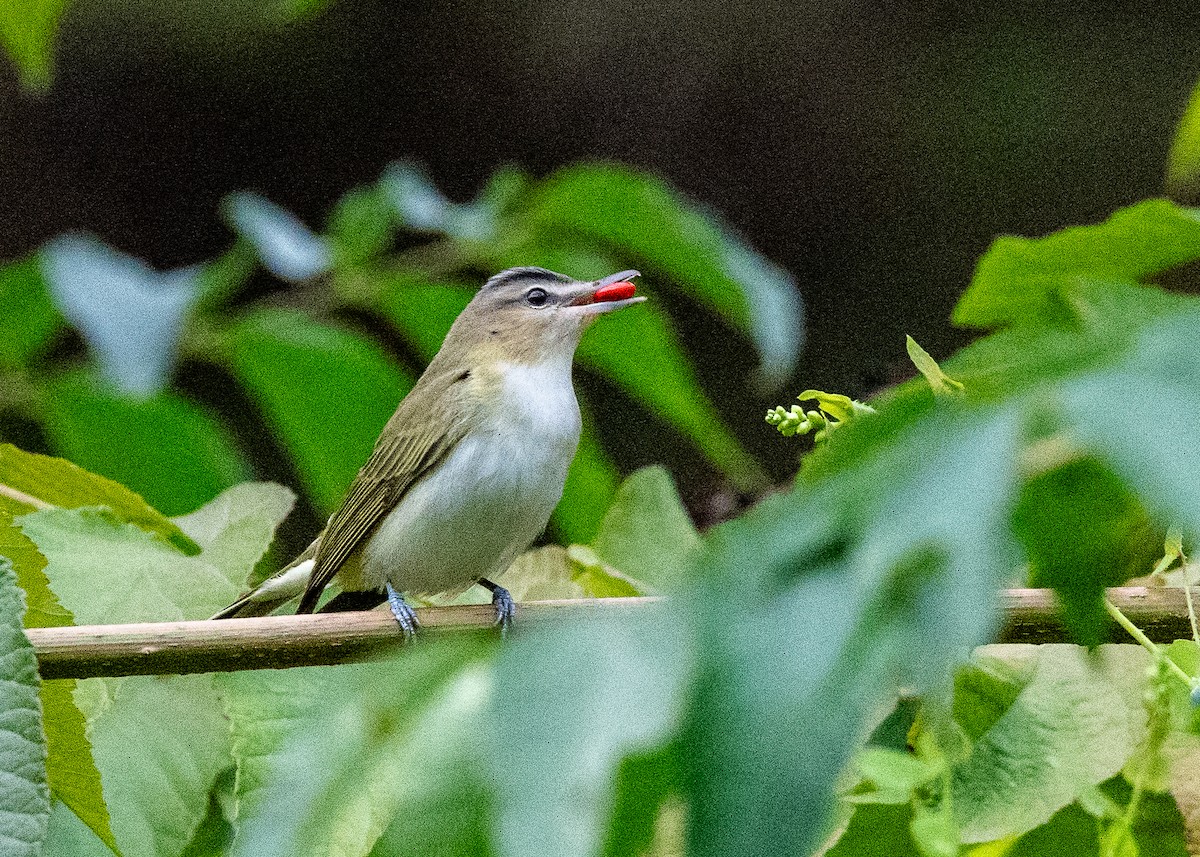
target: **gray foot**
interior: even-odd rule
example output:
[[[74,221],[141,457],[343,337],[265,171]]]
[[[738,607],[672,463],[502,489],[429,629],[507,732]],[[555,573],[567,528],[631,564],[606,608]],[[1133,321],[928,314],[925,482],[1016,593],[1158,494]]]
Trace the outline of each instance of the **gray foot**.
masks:
[[[482,577],[478,582],[492,593],[492,604],[496,614],[496,624],[499,628],[502,636],[506,635],[511,627],[516,611],[516,605],[508,590]]]
[[[387,582],[386,587],[387,600],[393,616],[400,628],[406,642],[412,640],[419,624],[415,610],[405,602],[402,596],[393,588],[391,584]]]

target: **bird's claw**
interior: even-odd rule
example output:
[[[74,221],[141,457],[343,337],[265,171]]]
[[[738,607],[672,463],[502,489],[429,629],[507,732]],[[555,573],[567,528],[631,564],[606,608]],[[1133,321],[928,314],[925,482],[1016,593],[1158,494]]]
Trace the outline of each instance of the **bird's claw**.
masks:
[[[511,627],[516,611],[516,605],[509,591],[503,587],[497,586],[492,591],[492,603],[496,616],[495,623],[499,628],[502,637],[506,636]]]
[[[386,587],[387,601],[392,614],[402,633],[406,642],[410,642],[414,637],[419,624],[415,610],[405,602],[402,596],[388,583]]]

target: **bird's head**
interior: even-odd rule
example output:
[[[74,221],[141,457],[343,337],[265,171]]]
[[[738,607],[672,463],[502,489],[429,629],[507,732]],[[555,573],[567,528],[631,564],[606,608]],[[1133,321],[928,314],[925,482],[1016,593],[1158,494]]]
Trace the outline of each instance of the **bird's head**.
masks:
[[[489,279],[455,321],[443,347],[515,363],[532,363],[557,358],[571,360],[584,330],[597,316],[646,300],[634,296],[635,286],[631,281],[639,272],[625,271],[590,282],[577,281],[567,276],[537,267],[520,267],[504,271]]]

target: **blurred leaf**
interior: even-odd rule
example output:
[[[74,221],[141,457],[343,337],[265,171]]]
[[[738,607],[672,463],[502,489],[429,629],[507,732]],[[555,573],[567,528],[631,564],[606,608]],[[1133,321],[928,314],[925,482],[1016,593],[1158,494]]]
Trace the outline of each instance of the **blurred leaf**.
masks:
[[[46,574],[55,593],[79,624],[103,624],[203,619],[234,600],[248,569],[237,572],[218,567],[205,556],[187,557],[136,527],[122,522],[105,509],[50,509],[27,514],[20,519],[21,528],[47,560]]]
[[[238,765],[239,824],[233,854],[258,856],[329,853],[355,857],[369,852],[382,832],[385,840],[375,854],[481,853],[465,846],[485,844],[483,821],[487,800],[475,761],[483,751],[478,709],[489,692],[490,677],[479,661],[484,647],[460,640],[450,645],[429,644],[405,652],[405,658],[336,667],[232,673],[222,676]],[[394,816],[395,832],[384,832]]]
[[[215,311],[237,296],[250,280],[258,267],[258,257],[253,247],[246,240],[240,239],[222,255],[200,267],[197,277],[197,293],[195,306],[198,311]]]
[[[206,813],[209,793],[219,772],[229,764],[229,730],[220,708],[213,675],[133,676],[112,682],[116,689],[110,705],[89,722],[96,763],[103,775],[104,793],[111,813],[113,830],[123,853],[130,855],[157,855],[179,857]]]
[[[670,746],[650,753],[628,755],[622,760],[616,775],[614,806],[603,852],[606,857],[624,857],[628,855],[645,855],[649,857],[682,857],[684,853],[683,832],[686,820],[686,809],[678,799],[679,779],[676,747]]]
[[[476,201],[469,203],[455,203],[447,199],[436,187],[421,167],[412,162],[402,161],[389,164],[379,182],[379,187],[390,206],[405,227],[416,231],[440,232],[460,240],[479,242],[490,240],[497,232],[497,217],[502,209],[523,186],[523,177],[511,170],[501,170]]]
[[[311,231],[292,213],[259,195],[251,192],[235,192],[226,197],[223,204],[227,218],[236,232],[254,247],[265,268],[279,278],[293,282],[300,282],[311,279],[329,270],[333,262],[333,254],[325,240]]]
[[[600,444],[593,428],[595,424],[586,401],[577,393],[584,427],[575,456],[570,465],[561,500],[552,515],[551,525],[558,539],[567,543],[587,543],[594,537],[602,519],[608,509],[619,484],[619,474],[615,464]]]
[[[1076,803],[1061,809],[1046,823],[1023,835],[1007,853],[1006,857],[1093,857],[1102,852],[1098,834],[1097,819]],[[1135,852],[1146,857],[1185,857],[1189,854],[1182,817],[1170,795],[1143,793],[1140,797],[1133,827]],[[1128,802],[1129,787],[1119,778],[1111,781],[1106,788]]]
[[[719,415],[699,384],[684,353],[676,341],[661,312],[647,304],[603,318],[585,334],[577,352],[579,364],[597,371],[671,425],[690,441],[742,491],[756,490],[770,483],[766,474],[722,422]]]
[[[187,554],[198,554],[201,549],[172,522],[150,506],[139,496],[120,484],[91,473],[65,460],[26,452],[8,444],[0,444],[0,487],[8,487],[48,504],[60,507],[104,506],[112,510],[117,517],[161,538]],[[0,507],[17,516],[32,511],[35,507],[0,493]]]
[[[964,388],[962,383],[948,376],[927,351],[923,348],[910,336],[906,336],[906,343],[907,353],[914,365],[929,384],[935,395],[960,395]]]
[[[1071,299],[1081,279],[1138,281],[1200,258],[1200,216],[1195,209],[1183,208],[1165,200],[1148,200],[1118,211],[1102,224],[1071,227],[1042,238],[1003,237],[996,240],[978,264],[972,283],[957,305],[951,318],[955,324],[988,328],[1013,323],[1035,323],[1072,317]]]
[[[1093,459],[1079,459],[1035,477],[1024,486],[1014,519],[1014,532],[1022,542],[1031,565],[1030,585],[1055,589],[1064,622],[1076,641],[1090,647],[1101,643],[1109,620],[1103,606],[1104,588],[1121,584],[1130,578],[1148,573],[1160,551],[1162,533],[1149,519],[1142,505],[1107,468]]]
[[[135,395],[149,395],[163,388],[168,382],[177,350],[180,333],[198,293],[198,269],[191,268],[159,273],[135,258],[114,250],[90,235],[68,233],[49,242],[41,251],[41,266],[53,298],[66,317],[82,333],[105,375],[123,390]]]
[[[395,236],[398,224],[389,202],[378,186],[356,188],[342,196],[330,216],[327,228],[328,238],[331,242],[336,266],[361,264],[377,256],[389,248]]]
[[[1174,197],[1185,197],[1192,201],[1200,194],[1200,83],[1191,94],[1175,134],[1167,160],[1166,181],[1167,192]]]
[[[247,477],[246,468],[222,425],[203,408],[172,392],[162,391],[142,399],[123,394],[87,372],[74,372],[50,382],[44,411],[45,429],[57,452],[87,469],[110,478],[141,493],[150,504],[171,515],[193,508]]]
[[[49,88],[52,79],[54,47],[60,18],[67,5],[67,0],[8,0],[0,6],[0,41],[18,68],[23,86],[33,90],[44,90]]]
[[[285,20],[292,21],[304,21],[313,19],[319,16],[332,4],[334,0],[274,0],[274,11]]]
[[[913,816],[911,805],[863,804],[855,807],[849,825],[839,838],[836,845],[827,852],[827,857],[929,857],[919,852],[909,831]]]
[[[0,266],[0,366],[13,368],[26,366],[60,329],[63,323],[62,317],[53,304],[37,257],[17,261]]]
[[[228,355],[233,373],[249,391],[295,460],[300,476],[325,514],[336,508],[357,471],[370,454],[379,433],[412,384],[373,343],[346,330],[320,324],[299,313],[277,310],[256,312],[237,323],[228,333]]]
[[[496,663],[494,702],[489,711],[487,746],[497,811],[492,838],[498,853],[507,857],[592,855],[602,846],[614,803],[614,780],[624,755],[651,752],[670,742],[683,715],[683,694],[692,674],[689,642],[678,613],[647,607],[635,617],[578,624],[548,623],[529,629],[506,644]],[[555,652],[555,670],[545,669],[545,652]]]
[[[788,275],[744,244],[710,214],[702,212],[660,180],[614,164],[584,164],[561,169],[536,188],[523,212],[528,224],[552,242],[565,234],[602,242],[633,261],[644,261],[669,276],[686,295],[703,303],[750,336],[762,357],[761,372],[770,383],[779,383],[792,372],[803,338],[802,307],[798,291]]]
[[[1118,773],[1135,749],[1141,712],[1132,708],[1081,650],[1067,645],[1038,647],[1033,675],[1007,710],[972,747],[968,758],[954,768],[953,805],[965,842],[982,842],[1025,832],[1045,822],[1084,792]]]
[[[653,466],[638,470],[623,482],[591,545],[603,560],[635,578],[662,590],[676,588],[685,580],[690,566],[702,546],[701,539],[680,499],[671,476],[663,467]]]
[[[426,362],[430,361],[440,348],[453,322],[474,296],[476,289],[451,283],[432,283],[412,277],[402,276],[389,279],[379,297],[379,309]]]
[[[41,710],[38,697],[39,681],[36,657],[32,646],[23,633],[24,600],[10,561],[0,556],[0,782],[0,812],[5,819],[2,837],[4,855],[38,857],[46,833],[50,809],[50,794],[45,766],[46,740],[41,727]]]
[[[517,558],[509,568],[496,577],[496,582],[508,589],[516,601],[525,601],[582,598],[626,597],[646,594],[644,586],[604,563],[588,548],[578,545],[566,548],[556,545],[548,545],[525,552]]]
[[[997,622],[995,590],[1009,574],[1017,551],[1006,533],[1016,479],[1014,460],[1020,433],[1019,411],[1004,408],[965,410],[947,407],[895,435],[871,457],[813,485],[799,484],[790,495],[768,498],[744,516],[711,532],[702,568],[708,575],[695,600],[703,655],[681,754],[690,799],[689,852],[699,857],[737,853],[807,853],[820,843],[833,807],[833,783],[843,769],[865,719],[899,683],[938,689],[952,664],[992,634]]]
[[[116,848],[102,791],[100,775],[95,765],[84,719],[73,699],[76,680],[41,681],[40,694],[47,750],[46,767],[49,785],[54,798],[68,805],[112,850]],[[0,509],[0,556],[11,562],[25,596],[26,607],[24,619],[26,627],[62,627],[74,624],[74,618],[60,603],[50,588],[44,570],[46,562],[33,543],[22,533],[6,510]]]

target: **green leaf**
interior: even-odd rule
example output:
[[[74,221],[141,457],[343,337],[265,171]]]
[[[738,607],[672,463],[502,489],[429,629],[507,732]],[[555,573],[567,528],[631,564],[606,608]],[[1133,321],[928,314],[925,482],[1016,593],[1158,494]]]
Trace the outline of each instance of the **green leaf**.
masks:
[[[291,510],[295,501],[295,494],[287,487],[272,483],[245,483],[231,488],[190,514],[176,518],[175,523],[201,546],[203,560],[221,570],[227,578],[241,585],[266,553],[274,537],[275,531]]]
[[[1149,277],[1200,258],[1200,212],[1162,200],[1148,200],[1118,211],[1102,224],[1068,228],[1039,239],[1004,237],[997,239],[980,261],[971,284],[954,310],[952,321],[960,325],[989,328],[1014,323],[1035,323],[1061,319],[1080,280],[1087,279],[1141,282]]]
[[[35,652],[23,632],[24,600],[10,561],[0,557],[0,812],[6,820],[0,837],[0,847],[5,855],[38,857],[46,833],[50,809],[50,795],[46,771],[46,740],[41,727],[41,711],[38,694],[39,682]]]
[[[551,518],[551,526],[558,539],[568,543],[586,543],[593,538],[618,488],[619,476],[616,466],[600,444],[592,428],[594,424],[586,401],[578,395],[584,427],[577,451],[568,471],[562,497]]]
[[[327,227],[328,240],[332,243],[335,268],[361,264],[377,257],[391,246],[397,230],[396,218],[382,191],[377,186],[356,188],[341,196],[330,217]]]
[[[133,855],[149,854],[179,857],[206,814],[209,793],[219,773],[230,763],[229,733],[212,675],[167,676],[132,676],[112,682],[115,688],[110,705],[90,719],[90,731],[96,763],[102,773],[105,796],[110,809],[113,830],[123,853]]]
[[[0,316],[0,367],[18,368],[26,366],[64,325],[62,317],[52,302],[37,258],[33,257],[0,266],[0,307],[4,308]]]
[[[702,545],[701,539],[680,499],[671,476],[664,468],[653,466],[636,471],[622,483],[592,545],[597,554],[607,563],[635,578],[662,590],[678,587],[684,580]]]
[[[929,857],[917,850],[910,831],[913,815],[911,805],[864,804],[856,807],[846,830],[839,838],[836,845],[827,852],[827,857]]]
[[[43,857],[111,857],[116,851],[115,841],[111,846],[105,844],[65,803],[54,801],[52,805],[48,830],[42,853]]]
[[[582,624],[543,624],[508,642],[495,665],[494,703],[488,713],[487,750],[497,812],[493,840],[503,857],[591,855],[603,845],[614,804],[614,780],[624,755],[652,752],[669,744],[683,714],[684,690],[692,674],[688,642],[679,614],[664,608],[645,608],[635,617]],[[555,652],[555,668],[545,669],[545,652]]]
[[[45,429],[57,451],[80,466],[110,478],[140,493],[150,504],[171,515],[194,508],[247,476],[246,468],[223,427],[206,410],[168,390],[143,399],[119,392],[88,372],[76,372],[50,382],[44,411]]]
[[[249,391],[293,457],[303,481],[324,513],[331,512],[340,502],[353,477],[369,455],[379,433],[412,384],[373,343],[349,331],[315,322],[296,311],[259,311],[238,322],[228,333],[226,356],[235,375]]]
[[[75,704],[73,697],[76,680],[42,681],[39,689],[47,749],[46,770],[51,792],[56,799],[68,805],[110,849],[116,850],[107,808],[104,802],[99,772],[95,765],[83,715]],[[33,544],[20,530],[7,511],[0,509],[0,556],[12,562],[18,582],[25,594],[26,607],[24,619],[26,627],[62,627],[74,624],[73,616],[59,602],[50,587],[44,571],[46,561]]]
[[[223,674],[238,766],[239,823],[232,854],[265,857],[303,853],[332,853],[356,857],[370,852],[381,833],[386,841],[379,854],[478,853],[460,849],[461,840],[478,845],[485,841],[483,821],[487,800],[476,761],[483,752],[479,710],[489,691],[490,678],[480,659],[484,649],[476,643],[458,641],[451,645],[428,644],[389,661],[320,668]],[[384,833],[395,816],[396,831]]]
[[[696,446],[709,461],[722,471],[742,490],[755,490],[770,483],[765,473],[722,422],[715,408],[702,389],[662,313],[648,304],[602,318],[585,335],[577,351],[578,364],[598,372],[660,417]]]
[[[1042,646],[1037,649],[1036,662],[1030,681],[994,725],[975,742],[967,759],[955,767],[953,777],[953,804],[965,842],[983,842],[1025,832],[1045,822],[1084,792],[1118,773],[1135,750],[1140,716],[1079,648],[1067,646]]]
[[[50,86],[53,69],[54,44],[61,16],[67,4],[67,0],[9,0],[0,7],[0,41],[17,67],[23,85],[30,90],[45,90]]]
[[[49,509],[22,516],[21,529],[34,542],[47,561],[46,573],[53,589],[79,624],[92,624],[175,621],[206,618],[233,600],[250,568],[228,569],[218,566],[204,554],[189,558],[134,526],[121,522],[105,509]]]
[[[1194,198],[1200,189],[1200,83],[1192,93],[1182,116],[1170,149],[1167,160],[1166,185],[1167,192],[1172,196]]]
[[[924,349],[910,336],[906,336],[906,347],[908,355],[917,369],[925,378],[936,395],[960,395],[965,386],[960,382],[948,376],[928,352]]]
[[[583,239],[599,242],[638,264],[644,262],[667,275],[683,293],[704,304],[750,336],[763,359],[761,372],[773,384],[786,378],[794,367],[802,338],[802,311],[799,295],[787,274],[753,251],[714,218],[680,196],[661,180],[614,164],[584,164],[561,169],[538,186],[521,212],[523,221],[539,233],[538,241],[552,243]]]
[[[604,563],[587,547],[576,544],[566,549],[556,545],[548,545],[526,552],[518,557],[510,567],[496,577],[496,582],[505,587],[516,601],[527,601],[581,598],[628,597],[646,594],[645,586]]]
[[[1076,641],[1089,647],[1100,644],[1109,621],[1103,606],[1104,588],[1121,584],[1130,578],[1146,574],[1152,568],[1162,543],[1162,532],[1149,518],[1144,508],[1113,473],[1094,459],[1077,459],[1033,478],[1025,485],[1014,518],[1014,531],[1023,544],[1030,562],[1030,585],[1055,589],[1064,622]]]
[[[0,444],[0,488],[9,488],[45,504],[67,508],[90,506],[104,506],[112,510],[117,517],[161,538],[188,554],[198,553],[200,548],[173,523],[149,505],[139,496],[122,485],[87,471],[65,460],[26,452],[8,444]],[[37,509],[37,504],[14,498],[13,494],[0,491],[0,509],[5,509],[15,516]]]
[[[801,482],[791,494],[770,498],[739,519],[712,532],[701,568],[706,580],[697,594],[700,668],[682,748],[690,807],[688,852],[701,857],[734,853],[808,853],[820,843],[833,808],[833,784],[846,764],[864,720],[903,682],[919,688],[940,688],[948,670],[969,648],[990,638],[996,623],[995,589],[1010,575],[1016,551],[1006,531],[1016,480],[1014,459],[1020,436],[1020,413],[1010,408],[964,410],[948,406],[896,434],[872,456],[812,485]]]

